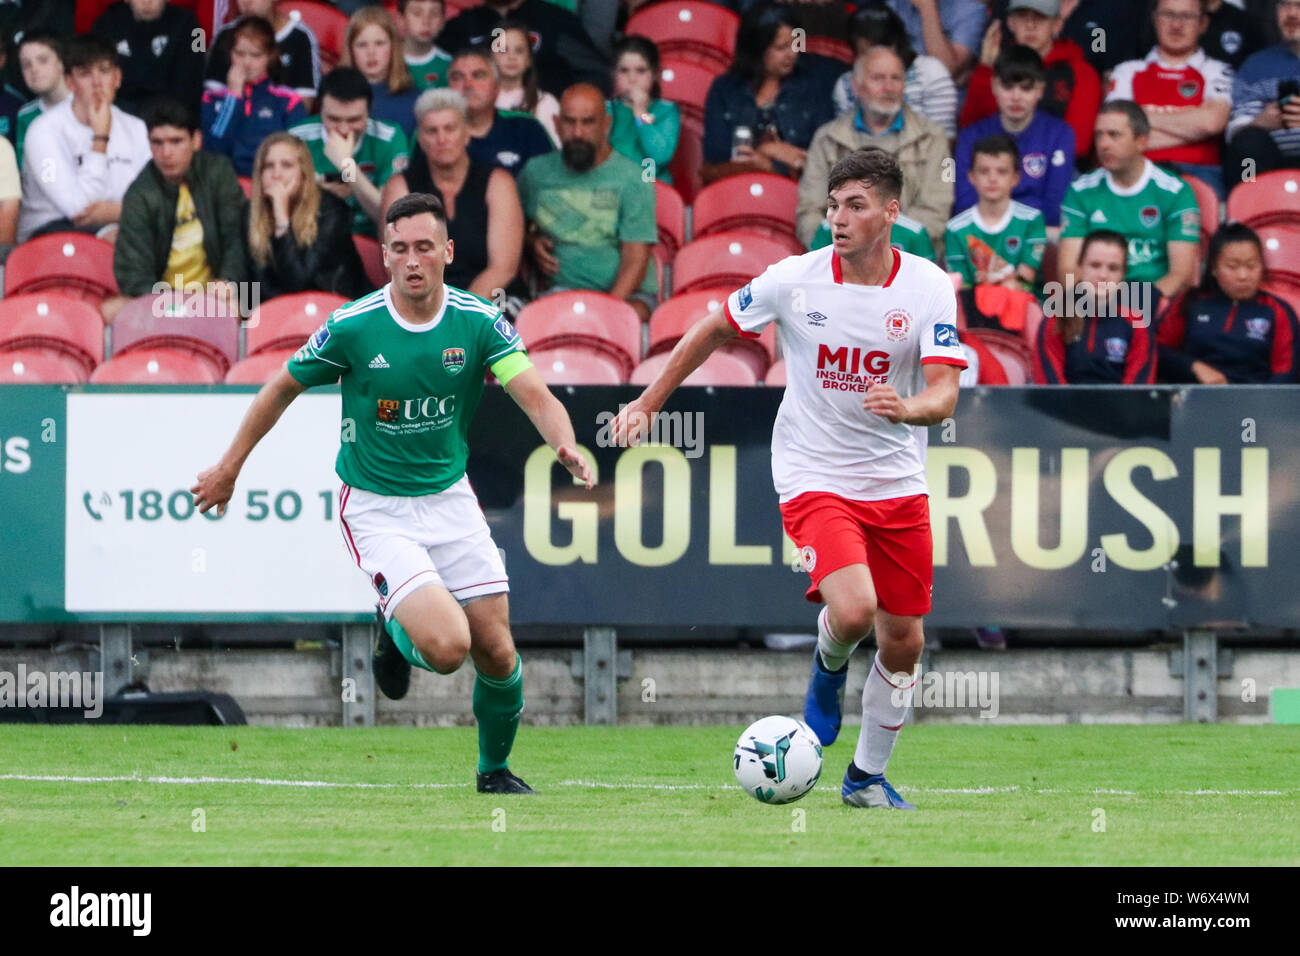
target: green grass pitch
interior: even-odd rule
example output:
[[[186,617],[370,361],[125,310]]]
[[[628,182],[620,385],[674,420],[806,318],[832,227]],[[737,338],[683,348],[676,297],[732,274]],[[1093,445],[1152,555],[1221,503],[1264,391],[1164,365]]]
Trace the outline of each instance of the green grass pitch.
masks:
[[[511,766],[542,793],[527,798],[478,795],[472,787],[476,742],[474,729],[341,729],[69,727],[6,726],[0,757],[0,844],[7,865],[401,865],[602,864],[1300,865],[1300,839],[1293,823],[1300,792],[1300,726],[907,726],[888,775],[920,813],[842,807],[837,788],[857,737],[853,727],[828,751],[819,787],[792,806],[764,806],[737,788],[730,764],[738,727],[522,728]]]

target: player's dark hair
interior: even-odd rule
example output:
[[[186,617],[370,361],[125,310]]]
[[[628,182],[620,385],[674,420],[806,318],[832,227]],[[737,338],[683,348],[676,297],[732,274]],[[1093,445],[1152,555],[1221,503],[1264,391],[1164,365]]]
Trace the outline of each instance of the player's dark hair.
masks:
[[[413,0],[398,0],[397,9],[399,15],[404,15],[410,3],[415,1]],[[445,0],[429,0],[429,2],[435,2],[442,8],[445,14]]]
[[[660,99],[662,95],[660,80],[660,56],[658,48],[654,42],[647,38],[635,35],[625,37],[613,46],[611,64],[616,67],[623,54],[632,53],[640,56],[645,60],[651,71],[653,79],[650,95],[651,99]]]
[[[1115,245],[1122,250],[1127,262],[1128,244],[1126,237],[1117,231],[1109,229],[1097,229],[1089,232],[1084,238],[1080,249],[1078,261],[1081,263],[1090,245],[1099,243]]]
[[[16,46],[20,54],[23,46],[32,43],[43,45],[52,50],[61,63],[65,62],[66,52],[66,39],[47,31],[36,31],[28,33],[24,33]]]
[[[1208,247],[1202,280],[1196,291],[1197,296],[1222,297],[1226,296],[1214,274],[1218,260],[1226,246],[1233,243],[1246,242],[1254,245],[1263,264],[1264,260],[1263,248],[1259,235],[1252,229],[1241,222],[1231,221],[1221,225],[1211,237]],[[1266,263],[1261,279],[1267,282],[1268,276]]]
[[[466,57],[476,57],[485,61],[495,77],[499,77],[499,73],[492,50],[487,44],[476,44],[462,48],[453,54],[451,61],[448,65],[448,69],[457,61]]]
[[[385,225],[391,224],[400,219],[427,213],[432,214],[445,230],[447,223],[446,211],[442,201],[438,196],[430,193],[413,192],[397,199],[390,206],[385,216]]]
[[[971,153],[970,168],[974,168],[977,155],[997,156],[1002,155],[1012,156],[1013,168],[1018,168],[1020,161],[1019,150],[1013,137],[1005,133],[995,133],[980,138],[973,144]]]
[[[1098,111],[1098,116],[1109,113],[1118,113],[1124,115],[1128,118],[1130,127],[1135,136],[1141,137],[1150,135],[1150,123],[1142,107],[1132,100],[1116,99],[1103,102]]]
[[[994,77],[1004,86],[1016,86],[1024,84],[1036,84],[1045,82],[1046,75],[1042,57],[1032,48],[1022,45],[1015,45],[1001,51],[997,57],[993,66]]]
[[[882,202],[900,198],[903,184],[903,175],[898,163],[890,153],[877,147],[866,147],[849,153],[835,163],[830,172],[828,180],[828,195],[850,181],[863,181],[870,188],[875,188]]]
[[[148,133],[159,127],[169,126],[184,130],[191,135],[200,128],[198,120],[193,111],[172,96],[161,96],[153,99],[145,109],[143,117]]]
[[[866,48],[877,46],[887,46],[893,48],[902,60],[905,70],[910,68],[916,57],[916,53],[912,47],[902,20],[891,8],[881,5],[868,5],[860,8],[850,20],[848,33],[849,43],[856,51],[860,45]]]
[[[329,96],[341,102],[351,102],[361,99],[365,99],[368,112],[373,105],[373,92],[369,83],[360,71],[352,67],[338,66],[322,78],[318,92],[318,109],[325,96]]]
[[[119,67],[119,61],[115,47],[106,40],[96,35],[88,34],[73,37],[67,41],[64,54],[62,58],[66,74],[76,69],[82,69],[92,67],[101,63],[106,63],[112,67]]]
[[[758,4],[742,17],[737,33],[734,58],[729,71],[757,89],[764,77],[764,57],[783,25],[794,29],[801,26],[802,22],[797,12],[791,8],[781,5]]]

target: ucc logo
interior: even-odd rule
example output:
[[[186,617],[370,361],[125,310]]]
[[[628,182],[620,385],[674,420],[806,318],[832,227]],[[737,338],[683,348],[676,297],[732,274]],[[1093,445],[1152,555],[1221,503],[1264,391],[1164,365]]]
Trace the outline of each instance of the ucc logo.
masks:
[[[446,397],[430,396],[420,399],[392,400],[378,399],[377,421],[394,424],[403,421],[419,421],[441,419],[455,412],[455,395]]]

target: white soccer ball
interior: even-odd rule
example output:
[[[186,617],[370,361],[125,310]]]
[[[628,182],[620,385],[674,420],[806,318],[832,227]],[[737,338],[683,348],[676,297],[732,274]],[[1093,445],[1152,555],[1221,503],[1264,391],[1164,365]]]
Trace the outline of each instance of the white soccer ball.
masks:
[[[734,751],[734,768],[737,781],[744,790],[762,802],[772,804],[787,804],[798,800],[816,785],[822,769],[822,746],[812,729],[801,720],[779,715],[765,717],[752,724],[741,734]]]

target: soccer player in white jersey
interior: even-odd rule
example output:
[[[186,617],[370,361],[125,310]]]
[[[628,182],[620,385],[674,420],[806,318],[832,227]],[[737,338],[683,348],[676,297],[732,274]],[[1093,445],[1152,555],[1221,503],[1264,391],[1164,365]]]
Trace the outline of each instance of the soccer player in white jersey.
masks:
[[[534,793],[507,765],[523,707],[522,666],[509,629],[507,574],[465,472],[468,430],[490,368],[567,469],[590,489],[594,483],[588,461],[578,452],[570,417],[533,367],[514,328],[489,302],[442,282],[454,252],[440,198],[415,192],[392,203],[385,217],[384,264],[392,279],[386,287],[339,308],[257,395],[220,463],[200,473],[192,492],[201,513],[215,506],[223,515],[244,461],[297,395],[310,386],[341,381],[343,422],[354,424],[355,439],[341,444],[335,467],[342,481],[338,518],[349,556],[367,575],[377,592],[380,635],[375,661],[376,682],[391,699],[406,695],[412,665],[446,675],[458,669],[469,654],[477,672],[472,701],[479,734],[478,792]]]
[[[671,392],[716,348],[737,335],[756,337],[773,320],[787,365],[788,385],[773,428],[773,475],[786,530],[799,549],[812,582],[807,599],[827,603],[818,618],[818,642],[804,718],[827,746],[838,736],[848,661],[855,646],[875,630],[878,650],[862,696],[863,719],[857,747],[842,784],[842,800],[850,806],[914,809],[885,779],[885,769],[911,701],[923,640],[922,618],[931,605],[932,543],[925,472],[926,427],[944,421],[956,408],[959,371],[967,365],[957,336],[955,296],[950,278],[932,262],[890,247],[890,227],[898,217],[903,175],[893,157],[876,147],[852,152],[833,166],[828,183],[828,218],[833,245],[774,264],[686,333],[657,377],[614,423],[615,439],[634,445]]]

